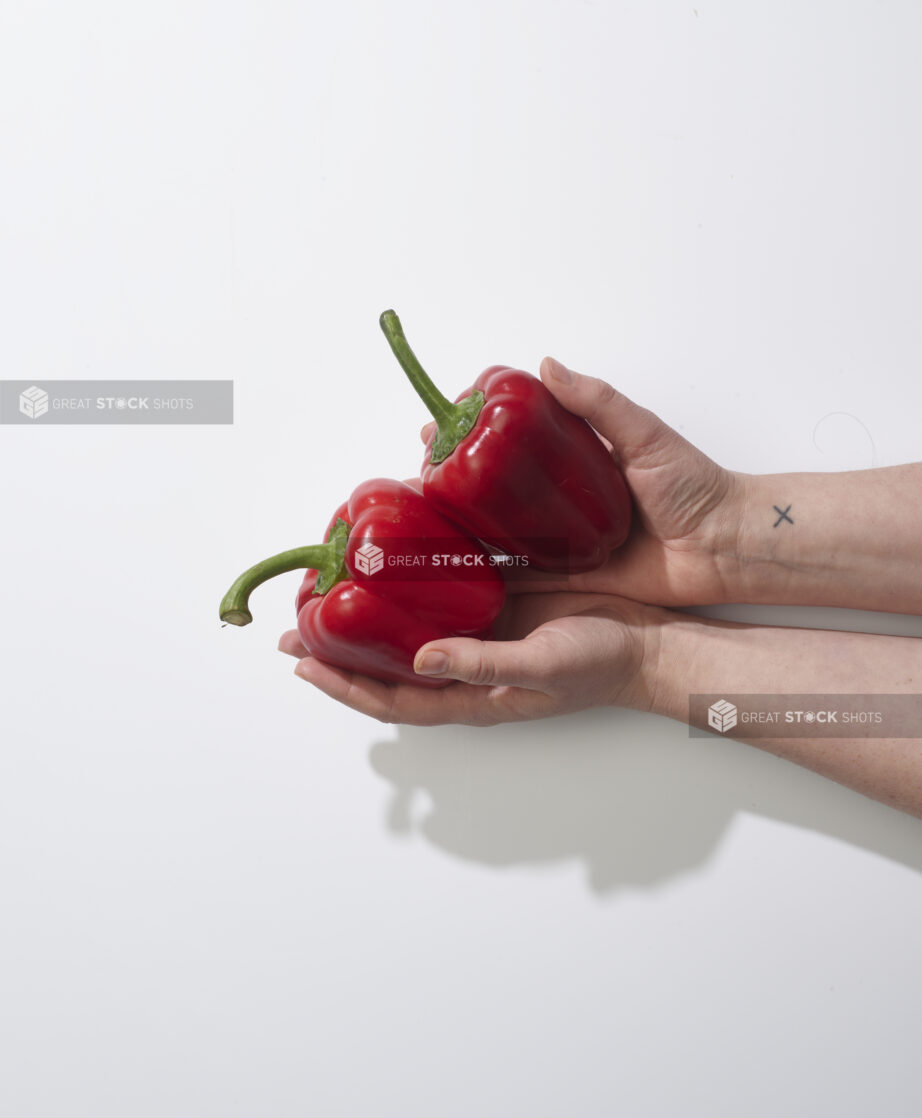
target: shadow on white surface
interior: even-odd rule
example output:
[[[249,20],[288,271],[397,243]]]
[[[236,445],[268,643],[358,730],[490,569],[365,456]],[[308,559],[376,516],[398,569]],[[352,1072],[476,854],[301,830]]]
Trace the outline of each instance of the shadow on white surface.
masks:
[[[922,871],[921,823],[788,762],[727,739],[689,739],[687,727],[662,718],[621,710],[591,712],[540,722],[475,729],[464,727],[400,728],[398,739],[377,742],[370,751],[371,766],[394,787],[386,818],[393,834],[416,832],[442,852],[487,867],[547,865],[576,859],[585,865],[589,889],[602,896],[625,888],[653,887],[703,866],[716,852],[723,836],[739,812],[756,814],[826,835]]]

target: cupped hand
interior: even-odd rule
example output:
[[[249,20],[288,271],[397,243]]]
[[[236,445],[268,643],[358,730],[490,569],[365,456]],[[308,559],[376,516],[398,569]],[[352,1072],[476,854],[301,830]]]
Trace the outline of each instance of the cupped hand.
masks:
[[[575,373],[548,356],[541,364],[541,379],[563,407],[588,421],[608,445],[629,486],[634,502],[634,520],[629,538],[598,570],[572,576],[550,576],[536,572],[528,574],[534,590],[575,590],[616,594],[659,605],[711,604],[728,600],[728,588],[734,568],[742,487],[741,476],[719,466],[651,412],[634,403],[605,381]],[[428,424],[421,433],[425,443],[432,428]]]
[[[431,642],[418,651],[415,662],[417,671],[455,681],[441,689],[430,689],[403,684],[388,684],[326,664],[309,655],[295,630],[284,633],[278,648],[299,659],[295,673],[331,697],[356,710],[381,721],[417,725],[454,724],[485,725],[557,715],[599,705],[617,705],[649,709],[655,682],[657,611],[612,595],[559,592],[511,594],[497,624],[497,639],[484,642],[466,638],[449,638]]]

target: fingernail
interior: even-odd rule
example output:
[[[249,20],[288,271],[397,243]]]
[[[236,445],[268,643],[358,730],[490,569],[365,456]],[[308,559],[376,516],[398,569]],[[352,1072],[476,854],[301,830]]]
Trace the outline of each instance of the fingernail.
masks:
[[[414,670],[419,674],[432,676],[444,674],[448,667],[449,659],[445,653],[437,651],[431,651],[423,654],[417,661],[414,666]]]
[[[554,379],[563,384],[572,384],[574,379],[574,374],[565,366],[553,358],[548,358],[550,374]]]

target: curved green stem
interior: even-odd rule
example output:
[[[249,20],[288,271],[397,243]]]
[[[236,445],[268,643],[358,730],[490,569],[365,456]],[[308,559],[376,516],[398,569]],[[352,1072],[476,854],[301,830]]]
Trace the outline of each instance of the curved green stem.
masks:
[[[337,583],[349,577],[344,560],[350,526],[340,517],[330,532],[326,543],[291,549],[264,560],[245,571],[232,585],[223,598],[219,609],[221,621],[243,627],[253,620],[248,607],[249,597],[255,588],[274,576],[298,569],[312,569],[318,572],[314,593],[324,594]]]
[[[474,426],[485,401],[483,393],[478,390],[454,404],[443,395],[422,367],[409,345],[398,317],[393,310],[385,310],[380,317],[380,325],[394,354],[414,388],[436,422],[438,431],[432,445],[430,460],[434,465],[447,458]]]

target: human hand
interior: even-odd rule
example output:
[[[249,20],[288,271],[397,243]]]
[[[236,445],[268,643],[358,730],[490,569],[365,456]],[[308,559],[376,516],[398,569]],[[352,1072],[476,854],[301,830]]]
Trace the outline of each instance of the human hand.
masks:
[[[613,593],[661,606],[701,605],[728,602],[817,605],[922,614],[922,584],[918,576],[922,507],[918,500],[922,476],[922,462],[866,470],[829,473],[750,474],[723,469],[648,410],[638,406],[603,381],[573,373],[549,357],[541,365],[542,380],[564,408],[588,420],[611,450],[632,492],[635,510],[630,536],[598,570],[563,577],[516,569],[515,577],[534,590]]]
[[[732,576],[739,514],[737,505],[742,486],[739,476],[719,466],[648,410],[637,405],[602,380],[577,374],[551,358],[545,358],[541,367],[541,379],[565,409],[588,420],[610,448],[630,488],[635,504],[634,522],[627,543],[612,553],[608,562],[595,571],[569,576],[528,573],[534,590],[575,590],[618,594],[638,601],[663,605],[708,604],[728,600],[727,587]],[[423,442],[428,440],[432,424],[422,429]]]
[[[431,642],[418,651],[415,663],[419,671],[425,657],[446,655],[447,665],[435,675],[457,681],[437,690],[401,684],[388,684],[326,664],[309,655],[295,629],[283,634],[278,648],[299,659],[295,673],[339,702],[381,721],[417,725],[454,724],[485,725],[551,716],[599,705],[618,705],[650,710],[658,658],[657,629],[662,611],[608,594],[562,593],[511,593],[497,624],[497,639],[483,642],[465,638],[450,638]]]
[[[745,624],[699,618],[599,593],[512,593],[501,617],[500,640],[484,642],[455,638],[433,641],[417,652],[418,664],[426,653],[445,651],[451,664],[445,676],[458,680],[439,690],[388,684],[330,667],[307,655],[295,630],[283,635],[279,648],[299,658],[296,673],[345,705],[385,722],[428,725],[445,723],[483,725],[562,714],[585,707],[614,704],[657,713],[685,723],[690,717],[690,695],[759,693],[763,695],[876,693],[914,697],[922,670],[922,641],[916,638]],[[827,737],[808,730],[802,735],[753,733],[749,723],[741,721],[739,730],[752,744],[922,819],[922,736],[907,736],[905,718],[897,735]],[[699,710],[694,725],[710,728]]]

